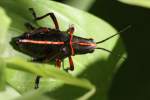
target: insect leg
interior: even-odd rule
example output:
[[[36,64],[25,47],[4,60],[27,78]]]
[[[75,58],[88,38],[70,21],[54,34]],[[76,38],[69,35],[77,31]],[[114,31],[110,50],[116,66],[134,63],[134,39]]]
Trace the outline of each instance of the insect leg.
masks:
[[[74,31],[74,27],[71,25],[67,31],[69,32],[70,36],[70,42],[69,42],[71,50],[71,55],[74,55],[74,48],[72,46],[72,41],[73,35],[72,35]]]
[[[41,76],[37,75],[36,79],[35,80],[35,84],[34,88],[37,89],[39,88],[39,85]],[[44,58],[35,58],[31,61],[36,62],[43,62],[47,60]]]
[[[26,23],[24,24],[27,29],[30,30],[34,30],[36,28],[34,27],[29,23]]]
[[[70,25],[68,31],[67,29],[67,33],[71,34],[69,35],[73,34],[74,30],[74,26],[72,25]]]
[[[74,70],[74,66],[73,61],[71,56],[70,55],[69,60],[70,68],[69,68],[72,72]]]
[[[52,56],[51,54],[54,54],[52,53],[50,54],[46,57],[37,58],[33,58],[32,62],[33,61],[34,62],[47,63],[58,55],[59,53]],[[36,78],[35,83],[35,88],[34,86],[35,89],[39,88],[39,85],[41,76],[38,75]],[[56,59],[56,65],[59,69],[61,66],[61,60],[60,59]]]
[[[68,70],[74,71],[72,70],[74,70],[74,66],[73,61],[71,56],[69,57],[69,61],[70,67],[64,70],[67,72],[68,72]]]
[[[63,58],[62,63],[63,70],[65,70],[64,64],[64,60]]]
[[[59,26],[55,15],[53,14],[55,13],[50,12],[52,13],[48,13],[42,16],[38,17],[37,17],[35,12],[33,8],[29,8],[30,12],[31,10],[33,17],[34,15],[35,20],[39,20],[44,18],[45,17],[50,16],[53,21],[55,25],[55,27],[58,31],[59,30]]]
[[[59,68],[61,67],[61,60],[57,58],[56,59],[56,67]]]
[[[68,72],[69,68],[65,68],[64,63],[64,58],[62,61],[62,66],[64,71]]]
[[[40,80],[41,76],[37,75],[35,80],[35,84],[34,89],[38,89],[39,87]],[[44,58],[34,58],[33,57],[32,62],[42,62]]]
[[[71,56],[67,58],[69,58],[69,61],[70,67],[65,69],[64,67],[64,69],[67,73],[68,71],[69,70],[73,71],[74,70],[74,66],[73,61]]]
[[[39,88],[39,84],[41,76],[37,76],[35,80],[35,87],[33,88],[38,89]]]

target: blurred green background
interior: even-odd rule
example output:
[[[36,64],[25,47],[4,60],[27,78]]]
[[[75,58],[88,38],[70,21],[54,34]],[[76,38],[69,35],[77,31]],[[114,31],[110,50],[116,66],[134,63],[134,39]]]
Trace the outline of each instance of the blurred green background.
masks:
[[[119,68],[113,77],[113,79],[111,85],[112,86],[108,86],[109,90],[108,92],[107,99],[105,97],[106,93],[101,93],[101,91],[102,87],[96,87],[98,88],[96,93],[91,97],[91,100],[98,100],[101,98],[101,100],[146,100],[150,100],[150,63],[149,65],[150,58],[149,60],[150,54],[150,45],[149,47],[150,39],[150,5],[150,1],[146,0],[145,0],[138,2],[138,0],[134,0],[134,2],[131,1],[133,0],[127,0],[127,3],[122,3],[126,0],[120,0],[121,2],[114,0],[59,0],[54,0],[59,2],[88,12],[106,21],[118,30],[124,29],[127,25],[131,25],[132,27],[123,33],[120,34],[124,44],[126,52],[127,52],[128,56],[127,58]],[[51,100],[52,98],[58,100],[62,99],[65,100],[71,100],[73,95],[69,95],[73,93],[75,97],[85,93],[85,90],[81,90],[77,88],[71,86],[65,85],[65,86],[51,93],[47,92],[43,95],[36,93],[36,95],[33,95],[35,91],[31,91],[31,93],[25,94],[24,98],[18,99],[19,100],[23,99],[26,100],[36,100],[34,99],[43,100]],[[84,76],[93,83],[97,85],[101,80],[100,81],[96,81],[97,78],[101,77],[101,76],[94,77],[97,75],[93,75],[93,70],[98,70],[94,73],[96,74],[103,73],[103,70],[99,70],[98,66],[102,66],[106,65],[107,62],[110,63],[115,58],[111,57],[113,58],[108,59],[108,61],[102,60],[101,61],[97,60],[92,64],[89,66],[97,66],[95,67],[91,67],[90,69],[86,69],[82,75],[82,73],[78,76],[81,77],[87,74],[89,76]],[[16,91],[9,89],[9,95],[14,95],[12,94]],[[20,95],[21,94],[15,93],[16,97]],[[68,95],[69,91],[73,91],[73,92]],[[98,95],[102,95],[104,96],[104,97],[100,97]],[[99,69],[107,69],[103,67]],[[0,77],[1,80],[3,80],[3,76],[2,78]],[[115,44],[119,46],[121,45],[119,44]],[[0,71],[0,74],[4,72]],[[4,93],[0,93],[1,96]],[[103,76],[102,79],[105,78]],[[7,96],[4,95],[6,98]],[[118,49],[115,50],[118,51]],[[74,12],[69,12],[72,13]],[[5,83],[0,83],[3,84]]]

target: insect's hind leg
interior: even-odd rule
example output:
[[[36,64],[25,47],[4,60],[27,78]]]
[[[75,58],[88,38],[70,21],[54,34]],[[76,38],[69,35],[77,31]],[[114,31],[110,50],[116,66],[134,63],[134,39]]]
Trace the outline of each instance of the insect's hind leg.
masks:
[[[29,9],[32,13],[32,15],[33,15],[35,20],[39,20],[44,18],[45,17],[50,16],[53,21],[55,25],[55,27],[58,31],[59,30],[59,26],[55,15],[53,14],[55,13],[50,12],[52,13],[48,13],[42,16],[38,17],[37,16],[33,8],[29,8]]]
[[[30,30],[34,30],[36,28],[29,23],[26,23],[24,24],[27,29]]]
[[[35,81],[34,89],[38,89],[39,87],[40,80],[41,76],[37,75]],[[46,59],[43,57],[39,58],[34,58],[33,57],[32,62],[40,62],[40,63],[44,61]]]
[[[35,80],[35,87],[33,88],[38,89],[39,88],[39,84],[41,76],[37,76]]]

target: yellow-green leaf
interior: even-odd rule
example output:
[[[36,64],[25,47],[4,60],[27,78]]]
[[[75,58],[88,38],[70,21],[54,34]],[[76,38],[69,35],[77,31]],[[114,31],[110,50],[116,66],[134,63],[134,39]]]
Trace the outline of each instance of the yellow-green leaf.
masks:
[[[143,7],[150,8],[150,1],[148,0],[117,0],[123,3],[129,4],[132,5],[139,6]]]

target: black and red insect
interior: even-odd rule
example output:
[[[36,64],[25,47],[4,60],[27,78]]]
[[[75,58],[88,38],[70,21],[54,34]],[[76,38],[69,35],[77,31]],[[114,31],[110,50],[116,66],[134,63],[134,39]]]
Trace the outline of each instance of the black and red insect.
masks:
[[[68,58],[69,60],[70,67],[69,67],[63,70],[69,71],[68,70],[74,71],[74,66],[72,58],[72,56],[90,53],[94,52],[95,49],[100,49],[108,52],[112,52],[108,50],[103,48],[98,47],[95,45],[103,42],[117,35],[118,34],[115,34],[103,40],[98,42],[94,42],[94,40],[90,38],[91,39],[88,39],[76,36],[73,35],[74,29],[74,28],[75,27],[71,26],[65,31],[61,31],[59,28],[59,26],[56,18],[54,14],[55,13],[48,13],[45,15],[38,17],[37,16],[33,8],[29,8],[29,9],[32,13],[35,20],[36,21],[48,16],[53,20],[55,27],[54,29],[45,27],[41,27],[37,28],[33,27],[31,24],[27,23],[25,25],[29,30],[29,31],[24,33],[20,36],[12,38],[11,42],[10,42],[14,49],[15,49],[32,57],[35,62],[47,63],[50,61],[54,60],[56,61],[56,65],[59,69],[61,66],[61,64],[65,58]],[[40,80],[40,76],[37,76],[36,80],[35,81],[35,88],[38,88],[39,80]]]

